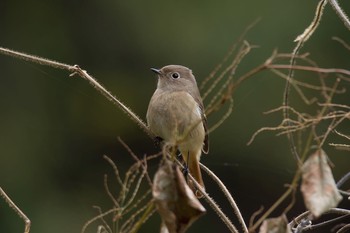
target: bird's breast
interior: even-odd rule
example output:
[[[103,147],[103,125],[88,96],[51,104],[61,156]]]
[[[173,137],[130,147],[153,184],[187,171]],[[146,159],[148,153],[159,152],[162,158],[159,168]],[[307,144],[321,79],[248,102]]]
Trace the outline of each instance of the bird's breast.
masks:
[[[149,106],[147,113],[147,120],[150,130],[158,136],[171,143],[174,143],[181,140],[187,143],[197,143],[197,141],[202,144],[204,137],[204,128],[202,122],[202,114],[198,104],[190,94],[184,91],[170,92],[166,92],[156,91],[152,97]]]

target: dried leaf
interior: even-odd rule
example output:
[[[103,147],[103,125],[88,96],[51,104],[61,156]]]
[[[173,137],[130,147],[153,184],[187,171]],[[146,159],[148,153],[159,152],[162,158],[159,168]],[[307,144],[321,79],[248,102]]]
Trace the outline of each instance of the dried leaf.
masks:
[[[160,229],[160,233],[169,233],[167,226],[163,223],[165,222],[162,222],[161,225]]]
[[[288,222],[286,216],[284,215],[281,216],[276,218],[271,218],[264,220],[260,228],[259,233],[291,233],[290,227],[288,226]]]
[[[327,162],[327,156],[324,151],[320,149],[310,156],[304,164],[302,168],[302,179],[301,190],[303,194],[305,204],[308,210],[316,217],[320,217],[323,213],[331,208],[336,207],[341,200],[342,200],[342,196],[340,195],[333,177],[332,172]]]
[[[169,233],[184,233],[192,223],[206,211],[187,184],[183,175],[176,164],[166,161],[159,169],[155,176],[152,191],[155,204],[164,224],[168,230]],[[163,226],[160,232],[166,232]]]

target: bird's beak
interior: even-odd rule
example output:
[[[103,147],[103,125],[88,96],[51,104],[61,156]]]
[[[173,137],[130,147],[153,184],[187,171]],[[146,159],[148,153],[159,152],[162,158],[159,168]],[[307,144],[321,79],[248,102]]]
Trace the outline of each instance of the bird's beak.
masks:
[[[155,68],[151,68],[151,72],[152,71],[157,74],[160,75],[161,73],[161,71],[160,70]]]

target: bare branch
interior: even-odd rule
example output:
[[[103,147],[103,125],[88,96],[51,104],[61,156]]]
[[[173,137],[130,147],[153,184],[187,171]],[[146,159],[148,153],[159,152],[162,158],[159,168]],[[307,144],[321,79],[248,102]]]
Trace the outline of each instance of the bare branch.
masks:
[[[302,44],[306,42],[311,36],[314,33],[318,26],[322,17],[324,8],[327,2],[326,0],[321,0],[318,5],[316,10],[314,18],[310,25],[304,31],[304,32],[295,39],[295,42],[299,42],[299,43],[296,48],[298,47],[301,48]],[[298,48],[295,54],[296,54],[299,49]]]
[[[91,85],[119,108],[127,114],[134,122],[138,124],[140,128],[144,130],[150,137],[154,137],[153,133],[149,130],[145,123],[129,108],[125,105],[118,99],[114,96],[98,82],[90,75],[86,71],[82,69],[77,65],[73,66],[47,59],[15,51],[0,47],[0,53],[6,55],[14,57],[23,60],[28,61],[42,65],[44,65],[69,71],[72,76],[76,74],[88,81]]]
[[[290,66],[292,67],[294,66],[296,61],[296,57],[303,45],[310,37],[314,32],[318,26],[320,22],[323,12],[325,4],[326,6],[327,1],[325,0],[321,0],[318,5],[316,11],[314,18],[309,27],[305,29],[305,30],[302,34],[297,37],[295,41],[298,42],[296,46],[293,51],[293,55],[290,60]],[[290,68],[288,74],[288,78],[286,82],[285,87],[283,99],[283,106],[289,106],[289,100],[290,86],[291,80],[293,80],[294,73],[294,69]],[[288,132],[287,134],[291,152],[298,164],[300,164],[300,158],[295,144],[294,139],[292,132]],[[289,119],[289,110],[290,109],[286,108],[283,113],[284,120],[285,119]]]
[[[24,233],[28,233],[30,232],[31,222],[30,220],[21,210],[10,198],[0,186],[0,195],[7,203],[10,207],[11,208],[15,211],[18,216],[24,221],[25,225]]]
[[[107,194],[110,198],[114,204],[114,205],[116,208],[120,208],[120,206],[118,202],[114,197],[112,193],[110,191],[108,184],[108,177],[105,173],[104,180],[104,184],[105,190]]]
[[[332,39],[338,42],[345,48],[350,51],[350,45],[348,44],[343,40],[338,37],[332,37]]]
[[[343,74],[349,76],[350,76],[350,70],[333,68],[323,68],[307,66],[295,65],[274,64],[273,64],[269,64],[271,65],[267,65],[267,68],[274,69],[289,69],[298,70],[309,71],[317,73],[332,73]]]
[[[116,212],[117,209],[115,208],[111,208],[113,209],[108,209],[110,210],[103,212],[105,213],[102,213],[97,216],[96,216],[85,223],[81,231],[81,233],[84,233],[86,231],[87,227],[88,227],[93,223],[98,220],[103,219],[103,217],[104,217],[115,212]]]
[[[337,1],[338,0],[328,0],[329,3],[333,8],[339,17],[343,22],[347,29],[350,30],[350,21],[348,17],[339,5]]]
[[[234,211],[234,212],[242,226],[243,232],[247,233],[249,232],[243,218],[241,213],[237,205],[232,196],[222,181],[208,168],[202,164],[201,163],[201,168],[216,182],[220,189],[224,194],[229,202]]]
[[[189,172],[188,176],[188,180],[189,178],[193,183],[197,189],[203,196],[204,200],[206,200],[211,207],[217,214],[231,232],[238,233],[238,231],[227,216],[223,213],[218,204],[207,194],[193,177]],[[183,166],[180,161],[176,160],[175,160],[178,166],[182,167],[183,169]],[[199,165],[203,166],[202,164]]]

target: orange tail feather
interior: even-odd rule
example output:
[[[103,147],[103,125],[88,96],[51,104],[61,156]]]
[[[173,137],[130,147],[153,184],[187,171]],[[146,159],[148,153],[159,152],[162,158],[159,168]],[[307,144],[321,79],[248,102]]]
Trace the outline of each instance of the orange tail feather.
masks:
[[[205,186],[203,181],[199,163],[200,155],[200,154],[189,152],[188,157],[187,159],[187,156],[184,156],[185,162],[189,164],[187,164],[188,166],[189,172],[204,190],[205,190]],[[192,182],[189,182],[189,185],[192,190],[198,198],[201,198],[203,196],[197,189]],[[200,150],[199,153],[201,153]]]

